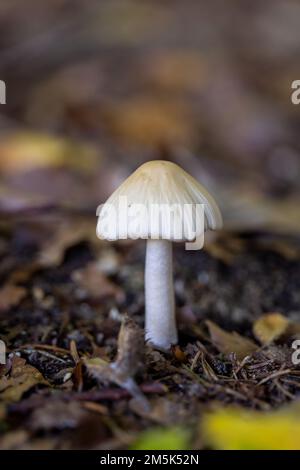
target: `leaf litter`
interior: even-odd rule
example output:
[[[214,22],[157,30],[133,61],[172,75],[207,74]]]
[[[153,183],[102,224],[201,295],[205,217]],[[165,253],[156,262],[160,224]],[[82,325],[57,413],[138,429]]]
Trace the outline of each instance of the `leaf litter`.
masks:
[[[167,354],[152,349],[143,339],[143,282],[132,290],[132,281],[143,272],[143,248],[140,242],[136,252],[131,244],[123,251],[122,244],[111,244],[115,268],[102,271],[100,260],[106,253],[106,246],[97,246],[86,238],[87,242],[69,240],[72,245],[64,248],[55,262],[48,265],[36,263],[34,270],[21,271],[18,263],[7,275],[7,282],[2,289],[13,284],[21,288],[23,296],[7,303],[1,317],[1,330],[8,346],[9,359],[6,366],[1,366],[0,381],[1,419],[0,445],[10,448],[30,448],[34,447],[71,448],[101,447],[107,445],[121,447],[133,445],[141,431],[151,428],[181,426],[191,428],[190,447],[205,445],[197,426],[205,410],[210,408],[212,403],[269,411],[296,400],[300,392],[300,371],[291,361],[291,342],[298,335],[299,325],[292,314],[296,306],[291,295],[292,283],[284,286],[286,313],[276,313],[277,299],[268,292],[269,313],[264,313],[266,306],[266,279],[275,256],[277,273],[284,273],[287,265],[296,270],[295,261],[277,253],[266,253],[260,246],[256,251],[251,240],[244,239],[239,253],[225,263],[206,250],[189,258],[180,247],[175,249],[175,277],[185,284],[184,296],[177,307],[181,342]],[[242,269],[249,252],[256,269],[248,280],[257,293],[256,306],[260,304],[260,311],[252,313],[248,301],[247,284],[241,288]],[[77,431],[91,422],[89,442]],[[243,320],[227,312],[233,312],[238,304]],[[38,250],[27,255],[30,261],[38,258]],[[175,289],[178,299],[182,295],[178,281]],[[221,299],[225,296],[227,303],[225,310]],[[209,274],[204,285],[203,272]],[[263,255],[264,263],[256,264]],[[54,418],[60,408],[59,419]],[[30,219],[27,230],[31,229]]]

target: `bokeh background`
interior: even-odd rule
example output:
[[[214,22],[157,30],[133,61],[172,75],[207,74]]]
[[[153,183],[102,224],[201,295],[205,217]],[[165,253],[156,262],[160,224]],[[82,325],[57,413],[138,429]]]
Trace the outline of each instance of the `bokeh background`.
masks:
[[[0,76],[7,84],[7,104],[1,106],[0,163],[1,185],[0,206],[3,211],[22,210],[31,206],[56,205],[94,212],[98,204],[104,200],[126,175],[143,162],[150,159],[169,159],[182,165],[212,191],[223,210],[226,226],[244,229],[264,227],[291,233],[299,232],[300,145],[299,141],[300,107],[291,103],[291,82],[300,77],[299,51],[300,47],[300,4],[295,0],[261,0],[224,2],[217,0],[207,2],[155,0],[67,1],[10,0],[0,2]]]

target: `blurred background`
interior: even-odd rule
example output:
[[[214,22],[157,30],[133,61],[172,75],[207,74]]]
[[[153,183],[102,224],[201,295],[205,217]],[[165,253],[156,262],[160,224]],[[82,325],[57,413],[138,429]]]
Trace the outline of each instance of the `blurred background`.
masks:
[[[0,79],[7,83],[7,104],[0,107],[0,210],[4,213],[52,207],[95,213],[96,208],[131,171],[148,159],[169,159],[183,166],[212,191],[221,206],[227,228],[251,229],[264,227],[290,234],[300,231],[299,205],[300,197],[300,107],[291,103],[291,82],[300,78],[300,3],[295,0],[260,0],[223,2],[219,0],[197,1],[114,0],[110,1],[50,0],[2,0],[0,6]]]

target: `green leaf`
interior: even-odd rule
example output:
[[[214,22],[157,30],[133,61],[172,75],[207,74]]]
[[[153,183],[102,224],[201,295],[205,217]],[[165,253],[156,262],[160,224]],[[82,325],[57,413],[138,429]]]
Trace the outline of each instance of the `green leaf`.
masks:
[[[186,430],[181,427],[175,426],[177,427],[163,428],[153,428],[142,433],[138,439],[131,447],[132,450],[187,450],[189,446],[190,433]]]

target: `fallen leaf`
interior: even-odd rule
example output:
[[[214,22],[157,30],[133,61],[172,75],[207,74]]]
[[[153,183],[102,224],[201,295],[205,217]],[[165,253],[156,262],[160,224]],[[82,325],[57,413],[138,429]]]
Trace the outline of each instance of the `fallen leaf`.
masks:
[[[157,145],[168,142],[185,143],[192,139],[192,128],[190,124],[190,120],[187,114],[187,109],[179,102],[167,100],[163,101],[158,101],[152,98],[148,99],[138,97],[112,106],[107,111],[109,123],[113,131],[125,141],[131,143],[145,145]]]
[[[216,243],[207,243],[205,249],[212,257],[217,259],[221,261],[225,264],[231,265],[233,261],[234,257],[234,254],[226,248],[226,245],[224,248],[224,244],[219,244],[215,242]]]
[[[144,335],[142,329],[127,315],[125,315],[118,337],[118,347],[116,363],[118,364],[119,370],[122,370],[124,375],[134,375],[142,368],[144,351]]]
[[[254,323],[253,328],[253,332],[255,336],[260,342],[263,346],[269,344],[280,337],[286,331],[289,324],[289,320],[280,313],[269,313],[263,315]]]
[[[5,402],[16,402],[20,400],[25,392],[29,391],[33,387],[39,384],[49,385],[40,372],[34,367],[26,363],[26,360],[17,356],[14,356],[12,362],[12,366],[9,377],[7,376],[2,377],[0,381],[0,399]]]
[[[7,310],[12,307],[17,306],[26,295],[26,289],[22,287],[11,284],[6,284],[5,286],[0,289],[0,312],[6,311]]]
[[[148,409],[148,402],[133,378],[141,367],[142,358],[144,349],[144,343],[143,334],[141,330],[130,318],[126,316],[123,321],[118,338],[118,351],[116,361],[109,363],[98,357],[89,359],[84,359],[84,363],[90,375],[95,378],[98,382],[103,383],[112,382],[128,391],[131,395],[137,399],[143,408]]]
[[[100,271],[97,263],[93,262],[88,264],[85,268],[75,271],[72,276],[73,280],[86,292],[87,298],[97,301],[99,301],[105,298],[115,298],[120,304],[124,299],[124,294],[123,290],[112,282]]]
[[[187,361],[187,357],[183,350],[177,345],[173,345],[171,349],[174,356],[179,362],[183,362],[183,363]]]
[[[286,330],[283,335],[283,336],[287,338],[291,338],[293,337],[297,339],[300,335],[300,324],[295,322],[290,322]]]
[[[152,81],[155,85],[167,90],[178,91],[182,93],[183,90],[187,92],[196,92],[200,90],[206,82],[208,78],[208,74],[207,63],[205,57],[200,55],[198,51],[189,51],[179,49],[181,50],[169,51],[159,51],[158,53],[150,55],[150,58],[146,57],[146,61],[145,67],[148,80]]]
[[[231,353],[235,353],[238,360],[242,360],[246,356],[250,355],[258,349],[258,346],[251,340],[242,336],[235,332],[226,332],[211,321],[209,319],[205,322],[209,330],[211,340],[215,347],[221,352],[227,355]]]
[[[44,267],[57,266],[63,262],[64,256],[67,249],[85,240],[90,241],[96,240],[95,229],[94,223],[90,223],[85,220],[76,220],[72,221],[68,220],[64,222],[60,221],[55,223],[57,224],[55,232],[52,236],[45,237],[45,243],[42,244],[38,259],[38,263]]]
[[[247,411],[236,408],[218,409],[212,413],[205,416],[201,424],[201,428],[202,434],[207,444],[215,449],[228,450],[300,450],[300,408],[298,404],[276,411],[267,413],[255,411]]]
[[[40,167],[57,167],[66,166],[72,169],[85,170],[89,170],[94,169],[96,164],[99,160],[99,156],[91,146],[83,145],[64,138],[58,137],[36,132],[17,132],[9,134],[2,139],[0,147],[0,170],[4,172],[13,174],[19,171],[26,171]]]

